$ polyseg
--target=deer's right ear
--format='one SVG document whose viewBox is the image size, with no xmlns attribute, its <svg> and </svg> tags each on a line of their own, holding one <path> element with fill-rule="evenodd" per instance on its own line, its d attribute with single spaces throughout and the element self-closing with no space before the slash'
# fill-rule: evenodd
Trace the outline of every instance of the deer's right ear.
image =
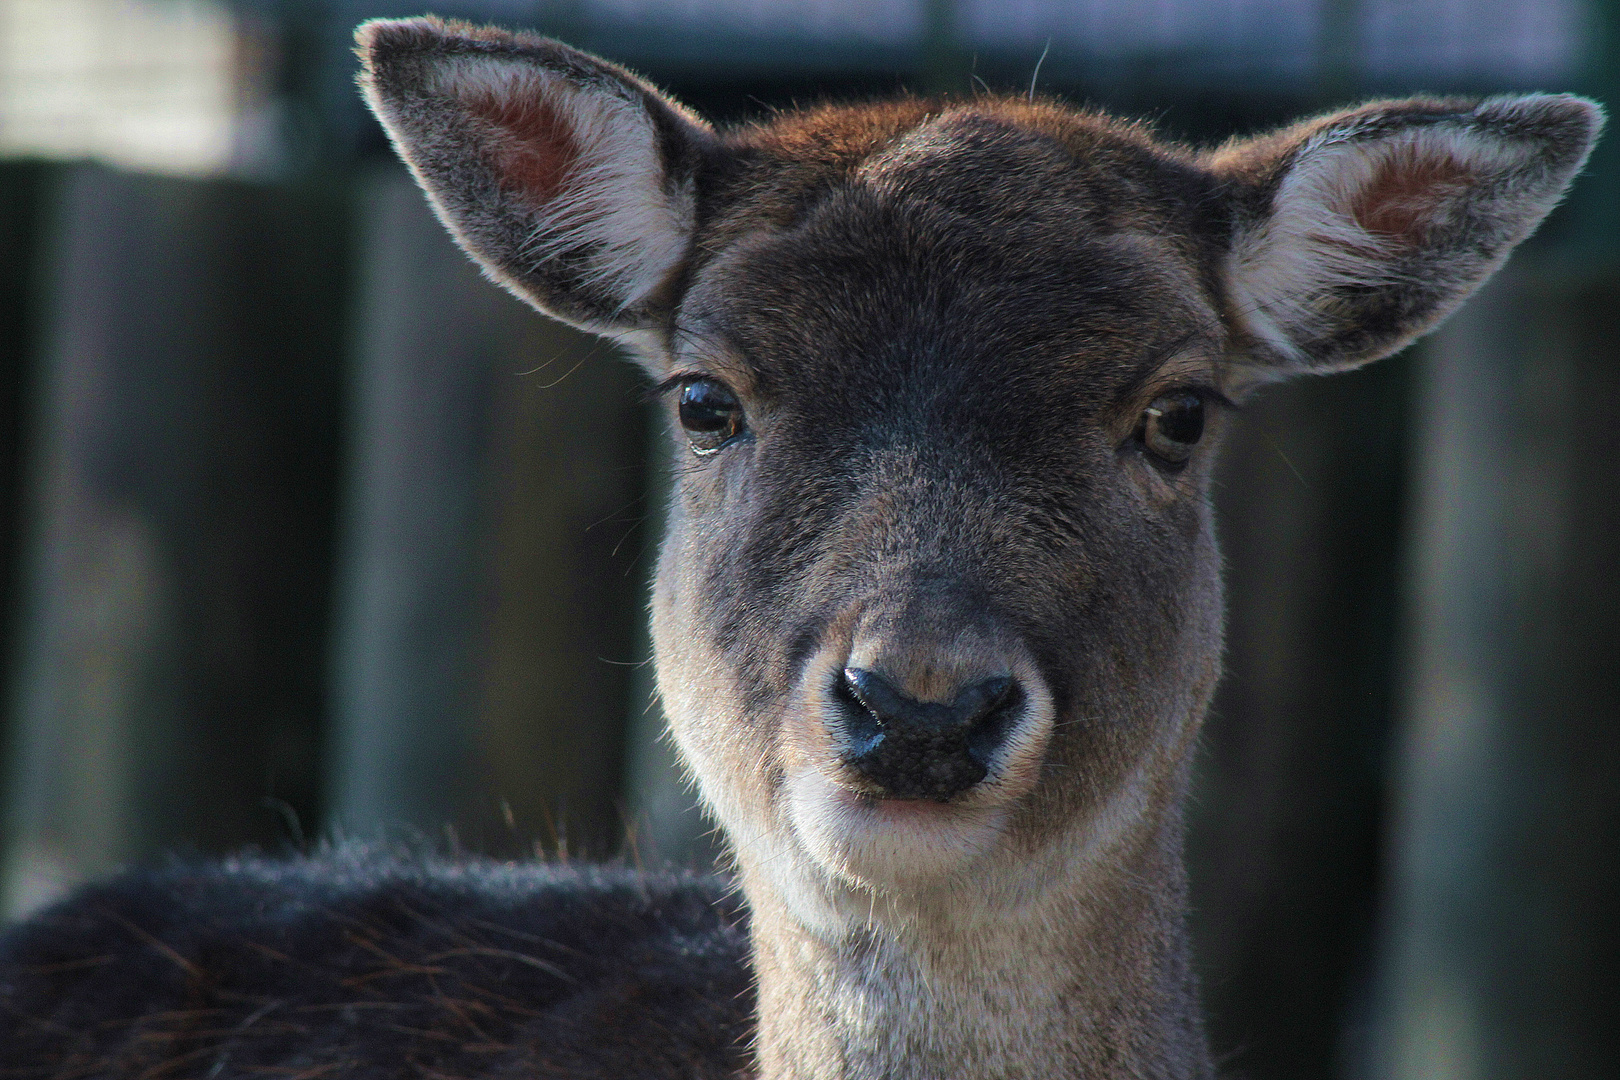
<svg viewBox="0 0 1620 1080">
<path fill-rule="evenodd" d="M 548 39 L 426 18 L 368 21 L 356 31 L 363 94 L 453 236 L 493 279 L 542 310 L 591 330 L 609 332 L 642 329 L 657 322 L 662 290 L 686 257 L 694 224 L 695 177 L 713 136 L 704 123 L 640 79 L 606 62 Z"/>
</svg>

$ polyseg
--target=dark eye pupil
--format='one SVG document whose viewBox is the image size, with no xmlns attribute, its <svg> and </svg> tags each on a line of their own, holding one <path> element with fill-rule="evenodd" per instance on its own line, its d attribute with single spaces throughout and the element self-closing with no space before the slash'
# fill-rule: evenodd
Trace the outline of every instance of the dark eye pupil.
<svg viewBox="0 0 1620 1080">
<path fill-rule="evenodd" d="M 742 411 L 737 399 L 727 387 L 714 379 L 697 379 L 683 386 L 679 403 L 679 419 L 694 449 L 700 452 L 710 452 L 718 449 L 743 430 Z"/>
<path fill-rule="evenodd" d="M 1175 442 L 1191 445 L 1199 441 L 1203 433 L 1205 416 L 1202 400 L 1192 395 L 1182 395 L 1171 400 L 1170 407 L 1161 409 L 1158 419 L 1158 428 L 1165 437 Z"/>
<path fill-rule="evenodd" d="M 717 383 L 705 380 L 689 384 L 684 388 L 680 404 L 680 416 L 683 427 L 689 430 L 708 432 L 721 430 L 728 425 L 738 405 L 732 395 Z"/>
</svg>

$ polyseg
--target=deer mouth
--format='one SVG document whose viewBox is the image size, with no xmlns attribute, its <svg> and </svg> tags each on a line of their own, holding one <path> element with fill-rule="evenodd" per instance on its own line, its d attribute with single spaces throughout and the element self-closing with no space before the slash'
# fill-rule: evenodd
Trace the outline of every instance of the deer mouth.
<svg viewBox="0 0 1620 1080">
<path fill-rule="evenodd" d="M 1006 832 L 1012 806 L 982 796 L 947 802 L 878 796 L 846 786 L 813 765 L 799 769 L 787 778 L 786 791 L 789 818 L 801 842 L 824 868 L 853 885 L 867 887 L 906 885 L 955 877 L 995 851 Z"/>
<path fill-rule="evenodd" d="M 849 663 L 828 664 L 805 681 L 812 691 L 801 702 L 796 753 L 783 779 L 787 815 L 802 844 L 826 870 L 858 886 L 911 885 L 958 875 L 1003 846 L 1015 810 L 1037 784 L 1053 724 L 1051 694 L 1032 664 L 1019 658 L 988 673 L 962 677 L 930 701 L 906 697 L 897 677 Z"/>
</svg>

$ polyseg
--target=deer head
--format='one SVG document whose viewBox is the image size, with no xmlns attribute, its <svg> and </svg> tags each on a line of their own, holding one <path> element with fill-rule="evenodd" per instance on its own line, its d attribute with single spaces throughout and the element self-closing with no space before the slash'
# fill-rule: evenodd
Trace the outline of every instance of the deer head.
<svg viewBox="0 0 1620 1080">
<path fill-rule="evenodd" d="M 762 1067 L 771 1075 L 1049 1075 L 1098 1061 L 1096 1046 L 1179 1073 L 1203 1068 L 1181 930 L 1180 810 L 1191 749 L 1220 672 L 1223 599 L 1208 495 L 1214 454 L 1234 403 L 1272 379 L 1350 368 L 1398 351 L 1464 300 L 1553 207 L 1584 160 L 1601 122 L 1595 105 L 1567 95 L 1379 102 L 1206 153 L 1164 143 L 1138 125 L 1052 103 L 990 97 L 817 109 L 722 133 L 616 66 L 541 38 L 419 19 L 362 26 L 363 90 L 448 228 L 493 279 L 546 313 L 629 343 L 666 396 L 677 481 L 652 604 L 660 691 L 682 753 L 732 844 L 757 922 Z M 908 978 L 937 998 L 986 986 L 1054 1048 L 1044 1065 L 1011 1056 L 1016 1032 L 954 1032 L 940 1019 L 887 1029 L 881 1017 L 927 1010 L 903 1000 Z"/>
</svg>

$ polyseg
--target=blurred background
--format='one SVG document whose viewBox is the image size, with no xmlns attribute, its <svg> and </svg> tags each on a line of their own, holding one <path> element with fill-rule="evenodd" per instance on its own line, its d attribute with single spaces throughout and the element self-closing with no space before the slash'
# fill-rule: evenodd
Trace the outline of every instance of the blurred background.
<svg viewBox="0 0 1620 1080">
<path fill-rule="evenodd" d="M 0 0 L 0 904 L 14 918 L 89 876 L 168 852 L 303 851 L 333 836 L 405 838 L 502 857 L 614 857 L 704 865 L 716 850 L 660 736 L 642 621 L 666 481 L 660 440 L 634 371 L 607 347 L 531 313 L 481 279 L 434 222 L 354 94 L 350 30 L 361 18 L 422 11 L 368 0 Z M 1194 920 L 1212 1036 L 1226 1075 L 1255 1078 L 1611 1078 L 1620 1022 L 1620 486 L 1620 137 L 1611 136 L 1571 199 L 1482 295 L 1420 347 L 1356 374 L 1275 389 L 1247 412 L 1227 453 L 1218 498 L 1231 587 L 1229 672 L 1202 749 L 1192 824 Z M 799 102 L 920 91 L 1038 90 L 1153 118 L 1167 134 L 1208 143 L 1368 95 L 1547 88 L 1620 101 L 1620 0 L 473 0 L 432 6 L 437 13 L 539 29 L 637 68 L 720 122 Z"/>
</svg>

